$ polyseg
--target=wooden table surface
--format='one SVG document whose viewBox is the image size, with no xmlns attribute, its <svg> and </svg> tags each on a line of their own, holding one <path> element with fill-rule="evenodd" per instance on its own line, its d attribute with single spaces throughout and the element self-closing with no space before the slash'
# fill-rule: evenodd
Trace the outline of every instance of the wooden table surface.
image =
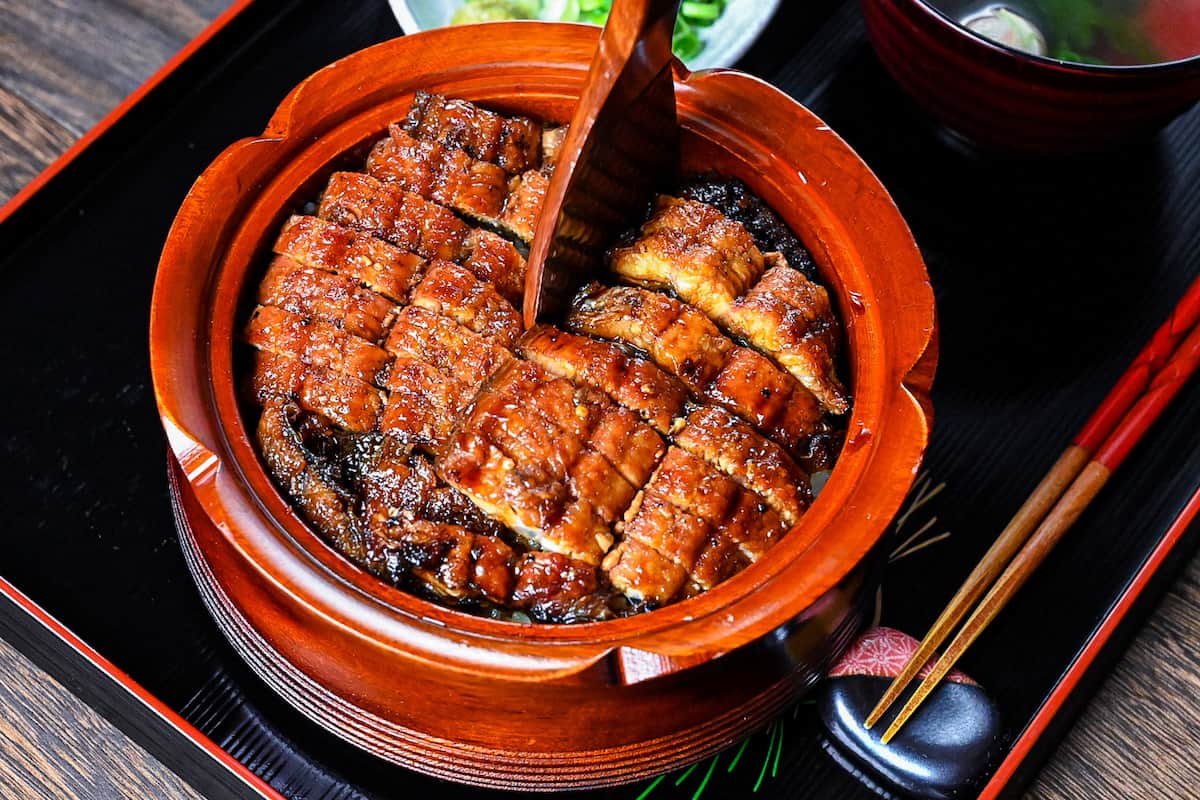
<svg viewBox="0 0 1200 800">
<path fill-rule="evenodd" d="M 16 192 L 229 4 L 229 0 L 0 0 L 0 203 Z M 1038 779 L 1028 796 L 1036 798 L 1122 798 L 1152 800 L 1200 797 L 1200 760 L 1195 744 L 1200 719 L 1200 561 L 1192 562 Z M 197 796 L 184 782 L 4 642 L 0 643 L 0 798 L 169 798 Z"/>
</svg>

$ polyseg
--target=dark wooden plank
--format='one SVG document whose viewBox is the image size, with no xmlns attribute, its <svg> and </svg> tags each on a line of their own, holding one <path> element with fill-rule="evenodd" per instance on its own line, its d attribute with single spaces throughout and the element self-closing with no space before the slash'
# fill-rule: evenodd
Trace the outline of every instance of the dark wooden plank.
<svg viewBox="0 0 1200 800">
<path fill-rule="evenodd" d="M 1165 599 L 1040 776 L 1029 796 L 1035 798 L 1195 798 L 1200 790 L 1200 760 L 1196 756 L 1196 732 L 1200 717 L 1200 601 L 1200 559 L 1195 559 Z"/>
<path fill-rule="evenodd" d="M 12 798 L 199 798 L 185 782 L 165 768 L 101 717 L 5 643 L 0 641 L 0 721 L 0 797 Z"/>
<path fill-rule="evenodd" d="M 61 125 L 0 85 L 0 202 L 14 194 L 72 143 L 75 137 Z"/>
</svg>

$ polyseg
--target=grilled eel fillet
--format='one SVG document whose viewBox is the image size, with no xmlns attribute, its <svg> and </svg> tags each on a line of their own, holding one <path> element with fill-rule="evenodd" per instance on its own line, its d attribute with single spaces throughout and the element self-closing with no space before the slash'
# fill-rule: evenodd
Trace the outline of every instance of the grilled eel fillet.
<svg viewBox="0 0 1200 800">
<path fill-rule="evenodd" d="M 808 463 L 824 463 L 824 447 L 829 428 L 821 404 L 798 380 L 755 351 L 735 345 L 697 308 L 657 292 L 630 286 L 608 287 L 594 284 L 581 292 L 565 323 L 570 330 L 593 337 L 612 340 L 646 353 L 662 370 L 679 379 L 697 401 L 721 405 L 752 424 L 758 431 L 782 444 L 795 457 Z"/>
<path fill-rule="evenodd" d="M 476 398 L 475 404 L 439 452 L 435 463 L 439 475 L 489 514 L 503 522 L 536 549 L 554 552 L 597 566 L 614 541 L 610 526 L 620 517 L 661 456 L 665 446 L 653 430 L 637 422 L 632 413 L 615 405 L 598 393 L 581 389 L 527 362 L 515 360 L 506 365 Z"/>
<path fill-rule="evenodd" d="M 671 447 L 652 479 L 626 514 L 623 541 L 606 556 L 603 565 L 613 586 L 632 599 L 662 604 L 674 599 L 682 592 L 689 595 L 708 589 L 758 559 L 787 529 L 785 522 L 760 498 L 683 448 Z"/>
<path fill-rule="evenodd" d="M 569 615 L 576 607 L 587 616 L 595 615 L 596 569 L 550 553 L 517 554 L 499 534 L 501 530 L 460 494 L 436 480 L 430 463 L 391 437 L 376 437 L 363 447 L 368 450 L 351 481 L 353 494 L 338 484 L 311 455 L 296 427 L 301 411 L 294 405 L 274 397 L 265 402 L 256 435 L 268 466 L 308 518 L 333 540 L 338 549 L 396 583 L 410 576 L 432 593 L 455 600 L 482 599 L 555 617 Z"/>
<path fill-rule="evenodd" d="M 332 176 L 322 196 L 318 211 L 321 219 L 377 237 L 425 259 L 439 258 L 461 264 L 482 279 L 492 283 L 504 297 L 515 304 L 519 304 L 524 290 L 525 260 L 512 243 L 492 232 L 471 228 L 451 211 L 392 184 L 384 183 L 366 174 L 339 172 Z"/>
<path fill-rule="evenodd" d="M 633 599 L 659 603 L 705 590 L 755 560 L 803 511 L 810 497 L 807 476 L 766 434 L 794 452 L 821 422 L 821 404 L 789 374 L 755 351 L 736 346 L 699 310 L 652 291 L 624 287 L 590 298 L 571 319 L 577 330 L 613 343 L 542 327 L 521 337 L 517 311 L 525 264 L 509 241 L 467 225 L 438 202 L 522 236 L 531 233 L 549 172 L 464 137 L 474 123 L 444 125 L 414 107 L 415 115 L 374 149 L 368 174 L 336 173 L 322 197 L 318 217 L 293 217 L 281 235 L 247 337 L 256 345 L 255 396 L 274 412 L 275 436 L 262 444 L 286 455 L 289 440 L 277 428 L 303 409 L 302 421 L 380 437 L 390 451 L 353 477 L 358 507 L 307 462 L 278 474 L 302 493 L 301 508 L 382 575 L 411 575 L 435 594 L 456 600 L 482 599 L 557 617 L 598 614 L 597 569 L 602 563 L 613 586 Z M 721 295 L 748 302 L 776 257 L 762 255 L 736 223 L 706 212 L 683 233 L 670 213 L 650 222 L 634 249 L 656 235 L 675 244 L 695 265 L 628 275 L 644 285 L 670 287 L 687 300 L 686 281 L 715 281 Z M 533 551 L 520 556 L 490 516 L 508 525 Z M 538 133 L 549 156 L 562 129 Z M 685 290 L 663 281 L 673 269 Z M 655 431 L 676 436 L 670 449 Z M 454 112 L 475 119 L 465 103 Z M 437 454 L 432 466 L 419 450 Z"/>
<path fill-rule="evenodd" d="M 497 165 L 473 158 L 465 151 L 446 146 L 436 141 L 416 139 L 398 126 L 392 126 L 388 135 L 372 148 L 366 164 L 367 173 L 374 178 L 506 231 L 525 242 L 531 240 L 549 182 L 548 176 L 535 168 L 511 178 Z"/>
<path fill-rule="evenodd" d="M 495 164 L 509 176 L 539 167 L 541 160 L 542 126 L 527 117 L 503 116 L 465 101 L 447 98 L 437 94 L 418 92 L 403 123 L 403 130 L 417 139 L 432 141 L 464 152 L 474 159 Z"/>
<path fill-rule="evenodd" d="M 642 226 L 640 238 L 627 247 L 616 248 L 611 255 L 611 268 L 617 275 L 642 286 L 670 289 L 685 301 L 696 306 L 717 323 L 767 355 L 792 374 L 832 412 L 843 413 L 849 408 L 845 392 L 833 368 L 838 329 L 826 291 L 786 264 L 779 253 L 765 259 L 744 227 L 702 202 L 661 196 L 650 219 Z"/>
</svg>

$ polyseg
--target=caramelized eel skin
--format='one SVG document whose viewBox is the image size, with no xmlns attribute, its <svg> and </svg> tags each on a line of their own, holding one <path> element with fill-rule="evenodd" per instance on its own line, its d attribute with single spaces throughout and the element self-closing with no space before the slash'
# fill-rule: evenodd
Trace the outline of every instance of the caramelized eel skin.
<svg viewBox="0 0 1200 800">
<path fill-rule="evenodd" d="M 624 285 L 589 284 L 561 323 L 522 330 L 523 247 L 532 235 L 565 130 L 498 114 L 459 100 L 421 92 L 406 116 L 372 147 L 363 171 L 333 173 L 314 214 L 288 218 L 274 243 L 243 335 L 253 352 L 246 394 L 260 409 L 256 434 L 265 464 L 297 509 L 337 549 L 381 578 L 438 601 L 510 619 L 564 622 L 595 620 L 651 608 L 705 592 L 763 557 L 812 502 L 809 473 L 831 466 L 848 397 L 834 369 L 841 332 L 824 288 L 813 282 L 808 252 L 773 213 L 738 182 L 708 177 L 685 182 L 678 196 L 660 196 L 646 222 L 609 253 L 610 273 Z"/>
</svg>

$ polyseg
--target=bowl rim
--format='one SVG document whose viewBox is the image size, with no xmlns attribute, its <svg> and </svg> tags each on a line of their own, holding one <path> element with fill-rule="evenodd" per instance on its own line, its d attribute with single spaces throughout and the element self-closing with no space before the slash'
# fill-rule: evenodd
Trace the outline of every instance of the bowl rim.
<svg viewBox="0 0 1200 800">
<path fill-rule="evenodd" d="M 828 527 L 810 523 L 817 536 L 785 562 L 781 557 L 768 573 L 761 561 L 708 593 L 644 614 L 614 620 L 570 625 L 529 625 L 489 619 L 444 607 L 384 583 L 336 551 L 297 515 L 291 503 L 275 488 L 253 447 L 245 458 L 247 438 L 242 415 L 216 412 L 222 430 L 241 431 L 242 441 L 221 441 L 197 432 L 196 410 L 183 405 L 202 401 L 204 392 L 212 389 L 213 370 L 220 367 L 225 342 L 213 333 L 215 313 L 210 304 L 226 276 L 227 262 L 238 245 L 238 236 L 246 235 L 244 218 L 233 223 L 232 238 L 211 254 L 217 278 L 198 302 L 206 304 L 201 317 L 210 331 L 199 375 L 188 373 L 181 383 L 174 360 L 171 303 L 180 288 L 181 266 L 196 260 L 195 242 L 190 241 L 209 195 L 253 159 L 252 151 L 301 137 L 292 127 L 303 124 L 304 113 L 321 107 L 310 89 L 351 72 L 360 54 L 385 48 L 391 58 L 419 58 L 424 50 L 432 47 L 465 50 L 475 33 L 466 25 L 406 36 L 368 48 L 320 70 L 289 93 L 271 120 L 263 137 L 235 142 L 206 169 L 183 203 L 163 252 L 152 303 L 151 336 L 152 373 L 161 416 L 171 448 L 210 519 L 231 537 L 247 560 L 294 601 L 321 608 L 328 616 L 364 626 L 369 633 L 402 652 L 411 646 L 424 648 L 429 637 L 467 636 L 476 641 L 520 645 L 513 653 L 517 671 L 536 665 L 544 672 L 558 669 L 562 662 L 545 663 L 547 648 L 557 648 L 566 660 L 578 659 L 581 649 L 587 664 L 619 647 L 645 644 L 652 654 L 678 655 L 662 637 L 683 629 L 729 645 L 714 656 L 753 640 L 795 618 L 803 608 L 784 602 L 761 610 L 752 597 L 769 582 L 779 587 L 789 571 L 815 548 L 813 556 L 838 564 L 810 589 L 809 605 L 834 587 L 857 567 L 886 527 L 887 519 L 873 519 L 870 510 L 864 511 L 869 532 L 851 553 L 829 553 L 815 545 Z M 933 297 L 924 265 L 906 224 L 882 185 L 851 149 L 815 116 L 772 86 L 745 74 L 723 69 L 692 74 L 678 67 L 680 96 L 696 99 L 714 91 L 732 101 L 747 93 L 763 94 L 821 135 L 838 159 L 835 166 L 853 170 L 858 192 L 886 218 L 872 222 L 900 239 L 900 248 L 887 256 L 904 270 L 886 280 L 903 281 L 912 303 L 892 310 L 891 315 L 917 323 L 913 330 L 893 334 L 892 347 L 904 349 L 894 357 L 905 363 L 885 363 L 890 351 L 874 352 L 875 363 L 862 356 L 863 368 L 879 373 L 864 385 L 879 391 L 861 391 L 849 425 L 862 424 L 861 412 L 874 402 L 880 420 L 887 421 L 875 435 L 863 424 L 860 444 L 853 451 L 859 467 L 856 484 L 843 479 L 841 499 L 852 499 L 866 475 L 902 463 L 909 472 L 903 476 L 891 475 L 889 486 L 873 488 L 896 507 L 879 509 L 878 517 L 890 516 L 908 491 L 928 441 L 930 411 L 928 393 L 936 360 L 936 326 Z M 521 46 L 528 49 L 531 35 L 541 36 L 574 55 L 573 63 L 554 66 L 581 84 L 599 29 L 564 23 L 488 23 L 519 25 Z M 854 351 L 856 338 L 872 333 L 882 349 L 882 311 L 872 306 L 848 333 Z M 905 433 L 908 439 L 890 452 L 880 449 L 880 441 Z M 269 496 L 246 483 L 248 470 L 269 488 Z M 747 610 L 747 605 L 762 613 L 750 619 L 737 618 L 727 609 Z M 839 473 L 835 470 L 821 498 L 834 498 Z M 823 501 L 826 517 L 847 524 L 832 507 L 833 499 Z M 704 127 L 711 119 L 698 121 L 702 136 L 717 136 L 720 127 Z M 264 514 L 267 524 L 262 532 L 244 528 L 247 520 L 261 522 Z M 775 549 L 798 544 L 795 528 Z M 251 207 L 269 197 L 268 187 L 260 187 Z M 291 162 L 281 164 L 274 179 L 286 175 Z M 228 405 L 233 385 L 215 403 Z M 415 633 L 421 643 L 414 646 L 414 636 L 391 635 L 396 631 Z M 816 518 L 812 510 L 822 505 L 820 497 L 804 518 Z M 246 265 L 240 277 L 243 282 L 254 267 Z M 768 578 L 751 586 L 749 575 Z M 844 452 L 838 463 L 849 463 L 851 456 Z M 226 452 L 233 455 L 231 464 L 222 464 Z M 483 668 L 467 656 L 464 664 Z M 320 147 L 322 136 L 306 147 Z M 348 603 L 359 616 L 345 613 Z M 268 566 L 286 572 L 283 579 Z M 532 34 L 532 25 L 543 26 L 537 34 Z M 853 269 L 866 270 L 865 265 L 857 262 Z M 231 496 L 239 505 L 228 506 Z"/>
<path fill-rule="evenodd" d="M 1200 53 L 1186 58 L 1136 65 L 1121 65 L 1089 64 L 1029 53 L 988 38 L 972 30 L 931 4 L 929 0 L 906 0 L 911 7 L 917 9 L 937 24 L 999 55 L 1021 62 L 1027 62 L 1062 72 L 1091 74 L 1109 76 L 1128 75 L 1141 75 L 1185 70 L 1195 67 L 1200 68 Z"/>
</svg>

